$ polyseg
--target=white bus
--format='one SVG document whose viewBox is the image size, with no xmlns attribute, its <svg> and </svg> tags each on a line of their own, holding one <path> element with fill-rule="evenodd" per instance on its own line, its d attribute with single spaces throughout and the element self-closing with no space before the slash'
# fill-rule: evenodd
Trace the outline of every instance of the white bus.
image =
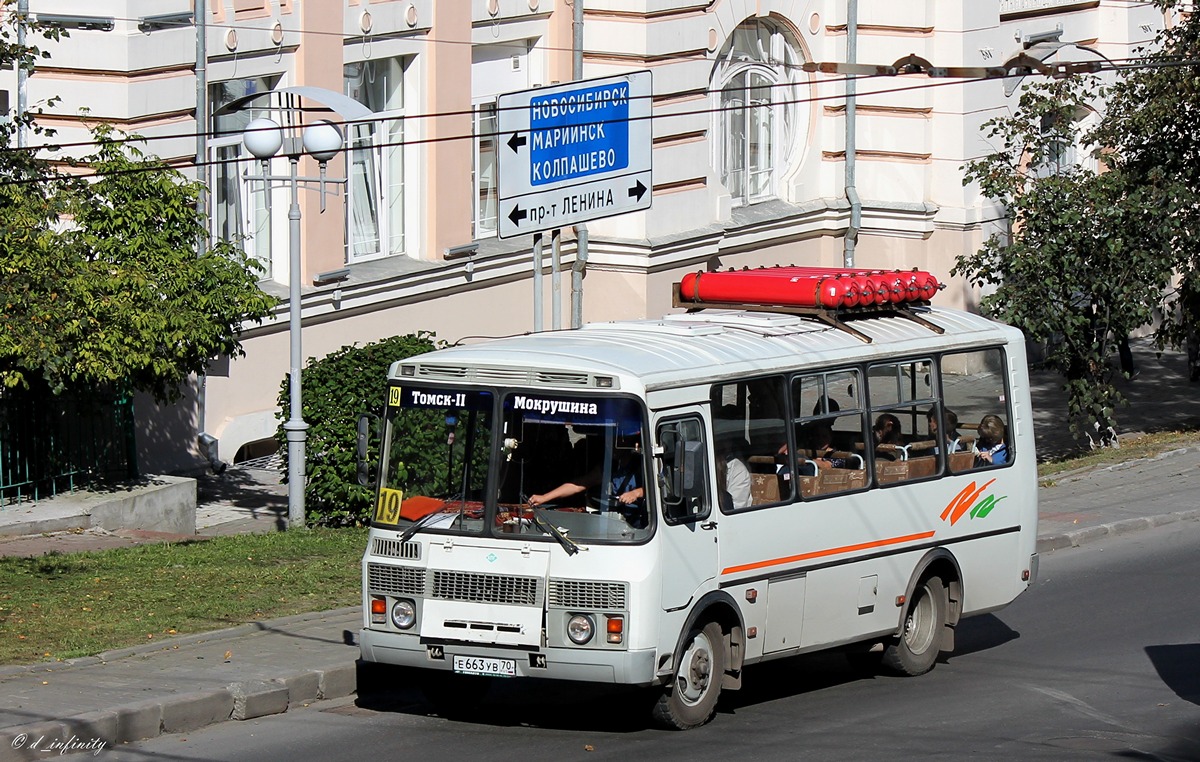
<svg viewBox="0 0 1200 762">
<path fill-rule="evenodd" d="M 954 629 L 963 617 L 999 610 L 1032 584 L 1038 570 L 1036 466 L 1024 340 L 1018 331 L 971 314 L 923 306 L 835 322 L 752 310 L 703 310 L 651 320 L 609 323 L 448 348 L 396 362 L 391 368 L 378 474 L 378 501 L 362 566 L 364 613 L 360 642 L 363 661 L 420 668 L 430 699 L 462 707 L 492 679 L 534 677 L 658 687 L 655 718 L 671 728 L 692 728 L 711 719 L 721 691 L 738 689 L 748 664 L 836 647 L 902 674 L 921 675 L 954 646 Z"/>
</svg>

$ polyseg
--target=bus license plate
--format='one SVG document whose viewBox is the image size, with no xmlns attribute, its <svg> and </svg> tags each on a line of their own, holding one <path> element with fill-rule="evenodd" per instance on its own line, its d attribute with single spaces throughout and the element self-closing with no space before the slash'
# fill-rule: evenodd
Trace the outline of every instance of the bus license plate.
<svg viewBox="0 0 1200 762">
<path fill-rule="evenodd" d="M 516 660 L 462 656 L 456 655 L 453 659 L 453 671 L 460 674 L 477 675 L 497 677 L 516 677 Z"/>
</svg>

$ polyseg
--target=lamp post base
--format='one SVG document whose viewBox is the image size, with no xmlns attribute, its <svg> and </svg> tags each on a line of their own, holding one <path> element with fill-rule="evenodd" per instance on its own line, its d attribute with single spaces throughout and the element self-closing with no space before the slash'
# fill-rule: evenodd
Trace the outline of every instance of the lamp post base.
<svg viewBox="0 0 1200 762">
<path fill-rule="evenodd" d="M 303 528 L 305 524 L 305 454 L 308 425 L 303 420 L 293 419 L 283 424 L 288 443 L 288 528 Z"/>
</svg>

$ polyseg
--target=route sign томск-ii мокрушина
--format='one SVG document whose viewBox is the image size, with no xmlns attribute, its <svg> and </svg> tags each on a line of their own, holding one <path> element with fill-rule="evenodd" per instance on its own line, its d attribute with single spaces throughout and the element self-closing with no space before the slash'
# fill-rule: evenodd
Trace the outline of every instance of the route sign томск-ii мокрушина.
<svg viewBox="0 0 1200 762">
<path fill-rule="evenodd" d="M 651 74 L 647 70 L 624 75 L 583 81 L 501 95 L 498 104 L 498 170 L 499 238 L 510 238 L 643 209 L 651 206 Z"/>
</svg>

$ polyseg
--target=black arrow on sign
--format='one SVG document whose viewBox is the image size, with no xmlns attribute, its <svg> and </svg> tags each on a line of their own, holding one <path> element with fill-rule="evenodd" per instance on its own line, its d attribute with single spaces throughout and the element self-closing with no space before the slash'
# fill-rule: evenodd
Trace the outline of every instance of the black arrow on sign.
<svg viewBox="0 0 1200 762">
<path fill-rule="evenodd" d="M 513 225 L 518 225 L 520 221 L 525 219 L 528 215 L 527 211 L 521 210 L 518 206 L 514 206 L 514 208 L 508 217 Z"/>
<path fill-rule="evenodd" d="M 628 196 L 635 197 L 637 201 L 640 201 L 647 189 L 645 185 L 639 180 L 638 180 L 636 185 L 628 190 Z"/>
<path fill-rule="evenodd" d="M 518 148 L 525 146 L 528 140 L 524 136 L 514 133 L 511 137 L 507 144 L 514 153 L 518 153 Z"/>
</svg>

